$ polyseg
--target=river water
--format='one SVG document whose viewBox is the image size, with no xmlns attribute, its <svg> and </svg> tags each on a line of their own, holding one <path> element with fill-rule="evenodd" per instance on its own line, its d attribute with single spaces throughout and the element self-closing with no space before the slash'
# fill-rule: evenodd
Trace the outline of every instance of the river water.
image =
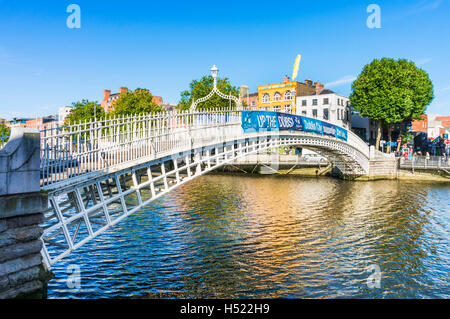
<svg viewBox="0 0 450 319">
<path fill-rule="evenodd" d="M 186 184 L 131 216 L 55 265 L 53 270 L 56 277 L 48 283 L 48 298 L 106 298 L 117 297 L 150 298 L 450 298 L 450 184 L 389 181 L 353 182 L 327 178 L 305 178 L 280 176 L 206 175 Z"/>
</svg>

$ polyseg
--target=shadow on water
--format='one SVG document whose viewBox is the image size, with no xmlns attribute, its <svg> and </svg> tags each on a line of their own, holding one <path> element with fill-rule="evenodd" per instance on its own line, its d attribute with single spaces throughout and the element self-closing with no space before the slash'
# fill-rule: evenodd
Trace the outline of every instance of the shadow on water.
<svg viewBox="0 0 450 319">
<path fill-rule="evenodd" d="M 207 175 L 184 185 L 174 192 L 144 208 L 57 264 L 54 269 L 56 279 L 49 283 L 49 297 L 103 298 L 111 297 L 178 298 L 328 298 L 348 297 L 367 298 L 396 298 L 449 297 L 449 225 L 450 187 L 442 184 L 422 184 L 392 181 L 352 182 L 326 178 L 308 178 L 269 176 Z M 67 288 L 72 275 L 67 270 L 69 265 L 77 265 L 80 269 L 80 287 L 76 289 Z M 369 268 L 374 265 L 380 269 L 380 287 L 369 288 L 368 279 L 371 275 Z"/>
</svg>

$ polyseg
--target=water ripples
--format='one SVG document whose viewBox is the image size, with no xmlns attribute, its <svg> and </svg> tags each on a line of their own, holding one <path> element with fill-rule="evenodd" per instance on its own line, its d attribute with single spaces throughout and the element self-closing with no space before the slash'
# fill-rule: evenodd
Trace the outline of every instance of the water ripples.
<svg viewBox="0 0 450 319">
<path fill-rule="evenodd" d="M 450 298 L 449 279 L 449 246 L 450 188 L 447 184 L 409 183 L 393 181 L 382 181 L 367 183 L 327 179 L 263 176 L 221 175 L 207 175 L 184 185 L 174 192 L 142 209 L 101 236 L 93 240 L 56 265 L 53 270 L 57 277 L 49 283 L 48 298 L 100 298 L 123 297 L 156 298 L 421 298 Z M 370 273 L 366 268 L 376 264 L 382 271 L 380 288 L 370 289 L 366 283 Z M 70 278 L 69 265 L 78 265 L 81 271 L 81 289 L 69 289 L 66 281 Z"/>
</svg>

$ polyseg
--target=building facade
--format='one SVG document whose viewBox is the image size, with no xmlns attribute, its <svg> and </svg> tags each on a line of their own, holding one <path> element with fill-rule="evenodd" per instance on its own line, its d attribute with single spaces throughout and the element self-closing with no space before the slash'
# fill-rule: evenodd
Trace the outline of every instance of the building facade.
<svg viewBox="0 0 450 319">
<path fill-rule="evenodd" d="M 111 94 L 111 90 L 104 90 L 104 95 L 103 99 L 101 103 L 101 107 L 104 109 L 105 113 L 110 113 L 113 109 L 114 104 L 120 96 L 125 94 L 129 91 L 127 87 L 120 87 L 119 92 L 120 93 L 117 93 Z"/>
<path fill-rule="evenodd" d="M 120 97 L 120 96 L 124 95 L 128 93 L 128 88 L 126 87 L 120 87 L 119 92 L 120 93 L 117 93 L 111 94 L 111 90 L 104 90 L 104 95 L 103 99 L 101 103 L 101 107 L 104 109 L 105 113 L 109 113 L 110 112 L 114 109 L 114 105 L 116 102 Z M 163 100 L 161 96 L 153 96 L 151 101 L 159 105 L 163 105 L 164 104 Z"/>
<path fill-rule="evenodd" d="M 256 93 L 251 93 L 244 97 L 241 97 L 241 102 L 249 107 L 251 107 L 255 108 L 259 106 L 258 101 L 259 99 L 257 91 Z"/>
<path fill-rule="evenodd" d="M 26 121 L 26 128 L 34 128 L 39 130 L 43 130 L 45 128 L 50 128 L 54 127 L 58 125 L 58 121 L 57 121 L 55 116 L 45 116 L 47 117 L 38 118 Z"/>
<path fill-rule="evenodd" d="M 314 83 L 307 78 L 304 83 L 296 81 L 291 81 L 289 77 L 285 76 L 282 83 L 278 83 L 260 86 L 258 86 L 258 102 L 257 107 L 263 110 L 291 113 L 296 113 L 296 97 L 301 96 L 306 96 L 315 93 L 316 87 L 323 89 L 323 85 L 318 82 Z"/>
<path fill-rule="evenodd" d="M 328 122 L 342 127 L 348 129 L 352 129 L 351 120 L 351 109 L 349 99 L 330 90 L 326 89 L 321 89 L 322 87 L 316 84 L 314 93 L 309 95 L 297 96 L 296 110 L 296 114 Z"/>
<path fill-rule="evenodd" d="M 412 122 L 412 126 L 411 130 L 414 132 L 427 132 L 428 128 L 428 116 L 424 114 L 425 115 L 421 115 L 422 120 L 413 120 Z"/>
<path fill-rule="evenodd" d="M 60 107 L 58 110 L 57 120 L 59 125 L 62 126 L 64 125 L 64 122 L 66 118 L 70 113 L 70 111 L 74 108 L 70 106 L 63 106 L 65 107 Z"/>
<path fill-rule="evenodd" d="M 250 93 L 249 90 L 248 86 L 244 85 L 241 85 L 240 90 L 240 98 L 242 103 L 250 107 L 258 107 L 258 92 L 254 93 Z"/>
<path fill-rule="evenodd" d="M 27 126 L 27 121 L 28 121 L 33 119 L 25 118 L 13 118 L 9 123 L 10 125 L 8 126 L 13 127 L 17 127 L 26 128 Z"/>
<path fill-rule="evenodd" d="M 361 117 L 359 113 L 355 111 L 351 111 L 351 130 L 363 140 L 371 145 L 375 145 L 376 141 L 378 125 L 376 121 L 369 119 L 370 118 Z"/>
</svg>

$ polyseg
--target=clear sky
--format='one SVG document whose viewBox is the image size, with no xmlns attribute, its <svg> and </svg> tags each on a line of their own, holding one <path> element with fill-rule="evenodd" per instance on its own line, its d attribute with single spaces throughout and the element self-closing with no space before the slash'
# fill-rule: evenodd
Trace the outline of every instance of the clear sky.
<svg viewBox="0 0 450 319">
<path fill-rule="evenodd" d="M 187 89 L 190 81 L 207 74 L 214 63 L 219 67 L 219 76 L 229 77 L 233 85 L 247 84 L 252 92 L 257 91 L 257 86 L 281 81 L 284 75 L 291 75 L 296 54 L 303 54 L 298 80 L 310 79 L 324 83 L 329 88 L 341 94 L 350 95 L 352 82 L 364 66 L 374 58 L 387 57 L 411 59 L 429 73 L 435 88 L 435 98 L 427 112 L 450 115 L 450 1 L 440 0 L 302 1 L 243 1 L 131 0 L 125 1 L 65 0 L 20 1 L 0 0 L 0 117 L 33 117 L 56 113 L 58 108 L 84 98 L 101 102 L 104 88 L 117 92 L 120 86 L 148 88 L 155 95 L 161 95 L 166 102 L 178 103 L 181 90 Z M 81 7 L 81 29 L 69 29 L 66 24 L 67 16 L 66 8 L 71 2 Z M 381 9 L 381 29 L 369 29 L 365 23 L 370 14 L 366 10 L 370 3 L 377 3 Z"/>
</svg>

